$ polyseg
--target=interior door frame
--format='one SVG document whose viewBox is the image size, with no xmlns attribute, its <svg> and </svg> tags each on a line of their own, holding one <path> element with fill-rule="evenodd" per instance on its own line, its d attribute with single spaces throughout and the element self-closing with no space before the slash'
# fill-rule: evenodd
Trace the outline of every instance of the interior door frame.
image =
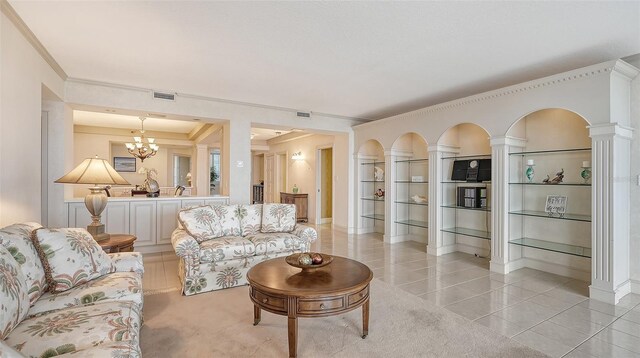
<svg viewBox="0 0 640 358">
<path fill-rule="evenodd" d="M 275 189 L 273 195 L 273 203 L 280 203 L 280 192 L 282 187 L 285 187 L 284 191 L 287 192 L 289 186 L 288 179 L 289 174 L 288 167 L 288 159 L 289 161 L 288 151 L 281 151 L 275 153 L 274 167 L 275 177 Z M 280 180 L 281 171 L 283 164 L 284 166 L 284 173 L 283 184 Z M 281 158 L 284 154 L 284 164 L 282 162 Z"/>
<path fill-rule="evenodd" d="M 335 190 L 333 184 L 333 180 L 335 169 L 335 156 L 333 143 L 329 145 L 322 145 L 316 146 L 316 178 L 315 205 L 316 209 L 315 222 L 317 224 L 333 223 L 333 217 L 335 210 L 335 198 L 334 194 Z M 331 194 L 332 202 L 332 219 L 323 219 L 321 209 L 322 211 L 321 200 L 322 194 L 321 190 L 322 184 L 322 179 L 321 175 L 322 169 L 322 149 L 332 149 L 332 161 L 331 170 L 332 190 Z"/>
<path fill-rule="evenodd" d="M 264 157 L 264 178 L 265 182 L 264 184 L 264 188 L 263 203 L 274 203 L 275 190 L 276 181 L 275 177 L 276 175 L 276 171 L 275 166 L 276 158 L 275 154 L 271 153 L 266 153 Z M 269 175 L 268 168 L 268 161 L 272 159 L 273 165 L 271 175 Z"/>
</svg>

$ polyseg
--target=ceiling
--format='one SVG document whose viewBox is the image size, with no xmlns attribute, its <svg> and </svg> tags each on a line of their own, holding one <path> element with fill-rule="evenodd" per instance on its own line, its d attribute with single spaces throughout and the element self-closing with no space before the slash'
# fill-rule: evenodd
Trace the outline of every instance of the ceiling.
<svg viewBox="0 0 640 358">
<path fill-rule="evenodd" d="M 263 128 L 251 127 L 252 140 L 258 141 L 263 140 L 265 141 L 291 132 L 291 130 L 273 129 L 267 128 Z"/>
<path fill-rule="evenodd" d="M 70 77 L 303 110 L 370 119 L 376 119 L 481 92 L 585 66 L 640 53 L 640 2 L 531 2 L 310 2 L 110 1 L 9 1 L 16 11 Z"/>
</svg>

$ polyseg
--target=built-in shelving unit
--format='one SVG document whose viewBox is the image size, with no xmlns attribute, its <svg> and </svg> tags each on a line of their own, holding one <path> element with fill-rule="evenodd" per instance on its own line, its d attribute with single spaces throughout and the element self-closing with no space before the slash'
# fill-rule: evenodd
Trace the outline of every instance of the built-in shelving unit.
<svg viewBox="0 0 640 358">
<path fill-rule="evenodd" d="M 474 181 L 452 180 L 452 175 L 455 161 L 492 159 L 490 155 L 484 154 L 476 155 L 445 155 L 441 158 L 443 171 L 440 176 L 442 192 L 440 207 L 442 211 L 442 226 L 440 230 L 443 234 L 444 245 L 457 245 L 459 250 L 463 247 L 466 252 L 478 250 L 488 250 L 488 245 L 485 240 L 491 240 L 491 181 L 478 182 Z"/>
<path fill-rule="evenodd" d="M 380 178 L 376 178 L 376 168 L 384 172 L 385 168 L 385 162 L 380 160 L 372 159 L 360 159 L 360 171 L 361 178 L 360 183 L 361 219 L 364 220 L 363 227 L 371 228 L 371 231 L 384 232 L 385 208 L 385 196 L 375 196 L 376 192 L 385 190 L 385 182 L 384 177 Z"/>
<path fill-rule="evenodd" d="M 395 222 L 398 235 L 404 235 L 411 236 L 414 240 L 419 237 L 419 241 L 426 242 L 428 234 L 428 202 L 429 184 L 428 180 L 429 176 L 429 163 L 427 158 L 400 158 L 394 161 L 396 172 L 394 184 L 395 184 L 395 197 L 394 201 L 395 211 Z"/>
<path fill-rule="evenodd" d="M 580 177 L 585 165 L 591 162 L 591 148 L 569 149 L 513 152 L 509 154 L 511 171 L 509 180 L 510 202 L 509 213 L 510 233 L 509 244 L 536 250 L 537 251 L 512 251 L 512 260 L 524 257 L 537 257 L 544 254 L 535 252 L 546 251 L 587 258 L 591 258 L 591 182 Z M 562 214 L 545 212 L 548 196 L 562 196 L 567 198 L 566 212 Z M 559 184 L 542 183 L 543 178 L 553 178 L 558 172 L 563 172 L 564 177 Z M 526 178 L 528 168 L 533 168 L 534 173 L 532 178 Z"/>
</svg>

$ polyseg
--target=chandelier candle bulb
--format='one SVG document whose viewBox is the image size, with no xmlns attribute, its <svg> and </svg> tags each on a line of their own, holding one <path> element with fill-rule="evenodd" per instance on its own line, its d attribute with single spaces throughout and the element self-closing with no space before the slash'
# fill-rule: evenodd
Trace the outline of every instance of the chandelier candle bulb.
<svg viewBox="0 0 640 358">
<path fill-rule="evenodd" d="M 590 162 L 588 161 L 583 161 L 582 163 L 582 167 L 584 168 L 588 168 L 591 167 Z"/>
<path fill-rule="evenodd" d="M 155 142 L 155 138 L 145 138 L 144 136 L 145 131 L 144 126 L 145 117 L 140 117 L 141 125 L 140 136 L 134 136 L 133 138 L 135 143 L 126 143 L 125 145 L 129 153 L 133 156 L 140 159 L 142 163 L 145 159 L 155 155 L 159 149 L 159 146 Z M 144 142 L 144 138 L 147 142 L 146 146 Z"/>
<path fill-rule="evenodd" d="M 527 161 L 527 165 L 530 166 L 536 165 L 534 163 L 534 160 L 532 159 L 528 159 Z"/>
</svg>

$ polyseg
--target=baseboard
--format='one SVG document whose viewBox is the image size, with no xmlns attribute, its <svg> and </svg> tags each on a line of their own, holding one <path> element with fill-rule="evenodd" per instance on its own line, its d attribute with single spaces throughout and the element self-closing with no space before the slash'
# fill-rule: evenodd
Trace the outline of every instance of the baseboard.
<svg viewBox="0 0 640 358">
<path fill-rule="evenodd" d="M 394 236 L 388 235 L 383 235 L 383 241 L 386 243 L 393 244 L 402 242 L 410 240 L 407 235 L 398 235 Z"/>
<path fill-rule="evenodd" d="M 357 234 L 362 234 L 375 233 L 376 231 L 375 227 L 371 226 L 373 227 L 361 227 L 357 229 Z"/>
<path fill-rule="evenodd" d="M 462 244 L 461 243 L 457 243 L 453 246 L 455 246 L 456 250 L 457 251 L 473 255 L 488 257 L 490 254 L 490 249 L 487 249 L 475 246 Z"/>
<path fill-rule="evenodd" d="M 328 224 L 333 222 L 332 219 L 333 218 L 321 218 L 318 224 Z"/>
<path fill-rule="evenodd" d="M 346 227 L 338 225 L 332 222 L 332 229 L 339 232 L 347 234 L 352 234 L 356 233 L 356 229 L 352 227 Z"/>
<path fill-rule="evenodd" d="M 490 271 L 493 272 L 505 275 L 509 273 L 511 268 L 509 263 L 502 263 L 494 262 L 492 259 L 490 262 Z"/>
<path fill-rule="evenodd" d="M 427 253 L 430 255 L 436 256 L 440 256 L 446 254 L 452 253 L 457 251 L 456 246 L 457 245 L 452 245 L 437 247 L 432 247 L 431 245 L 427 245 Z"/>
<path fill-rule="evenodd" d="M 614 290 L 603 289 L 596 287 L 593 284 L 589 286 L 589 292 L 590 298 L 596 300 L 615 305 L 619 302 L 621 298 L 630 293 L 631 293 L 631 281 L 629 280 L 621 284 Z"/>
<path fill-rule="evenodd" d="M 147 246 L 135 246 L 135 242 L 134 245 L 134 251 L 143 253 L 151 253 L 166 252 L 170 252 L 174 251 L 173 246 L 170 244 L 166 244 Z"/>
<path fill-rule="evenodd" d="M 529 258 L 522 258 L 518 260 L 510 262 L 510 270 L 514 271 L 521 268 L 526 267 L 562 276 L 589 282 L 591 281 L 591 273 L 586 271 L 580 270 L 562 265 L 555 264 L 550 262 L 537 260 Z"/>
</svg>

